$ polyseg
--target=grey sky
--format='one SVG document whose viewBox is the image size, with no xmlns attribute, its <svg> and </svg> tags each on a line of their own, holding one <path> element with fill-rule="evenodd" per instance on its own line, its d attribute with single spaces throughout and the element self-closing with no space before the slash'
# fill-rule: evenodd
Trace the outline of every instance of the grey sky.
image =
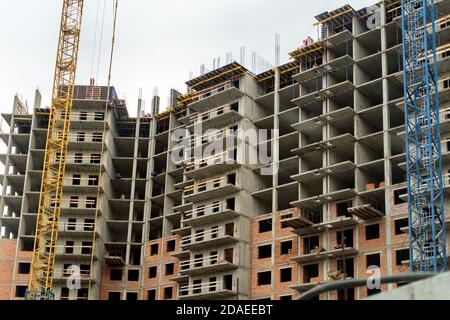
<svg viewBox="0 0 450 320">
<path fill-rule="evenodd" d="M 141 87 L 149 110 L 153 88 L 158 85 L 162 99 L 162 108 L 166 107 L 168 91 L 172 86 L 185 92 L 184 82 L 188 80 L 189 71 L 199 74 L 200 64 L 205 63 L 211 69 L 213 58 L 220 56 L 224 62 L 226 52 L 231 51 L 238 57 L 240 47 L 245 45 L 248 55 L 252 49 L 274 64 L 274 33 L 281 33 L 281 62 L 288 61 L 287 53 L 298 46 L 306 36 L 317 38 L 314 16 L 324 11 L 332 10 L 349 2 L 356 10 L 372 4 L 376 1 L 360 0 L 318 0 L 314 1 L 294 0 L 150 0 L 120 0 L 117 33 L 117 39 L 112 81 L 119 94 L 126 96 L 131 114 L 135 114 L 138 92 Z M 61 6 L 62 0 L 16 0 L 2 1 L 0 13 L 0 112 L 10 112 L 14 96 L 17 92 L 32 106 L 36 86 L 42 90 L 44 106 L 49 104 L 54 67 Z M 91 76 L 96 77 L 98 84 L 105 85 L 111 39 L 112 19 L 112 0 L 86 0 L 77 77 L 77 84 L 88 84 Z M 97 64 L 101 23 L 95 35 L 97 11 L 101 22 L 104 2 L 106 4 L 101 61 L 97 79 Z M 93 51 L 95 38 L 97 37 L 93 72 L 91 73 Z"/>
</svg>

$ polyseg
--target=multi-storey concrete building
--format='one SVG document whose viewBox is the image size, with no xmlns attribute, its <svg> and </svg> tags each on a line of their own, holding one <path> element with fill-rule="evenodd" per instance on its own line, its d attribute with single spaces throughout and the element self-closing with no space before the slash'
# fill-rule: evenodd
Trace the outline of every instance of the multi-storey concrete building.
<svg viewBox="0 0 450 320">
<path fill-rule="evenodd" d="M 306 40 L 303 46 L 290 53 L 291 61 L 257 76 L 238 63 L 231 63 L 187 82 L 188 92 L 179 97 L 178 105 L 161 114 L 148 116 L 129 117 L 123 100 L 118 99 L 114 91 L 107 97 L 107 87 L 76 87 L 62 216 L 59 234 L 54 290 L 58 299 L 277 299 L 291 299 L 320 283 L 347 278 L 366 278 L 369 266 L 379 266 L 382 276 L 408 271 L 408 250 L 405 157 L 405 133 L 403 103 L 403 68 L 400 0 L 385 0 L 373 7 L 356 11 L 348 5 L 317 16 L 320 40 Z M 8 149 L 1 158 L 6 171 L 2 176 L 0 262 L 0 299 L 23 298 L 28 280 L 45 144 L 48 110 L 41 107 L 38 94 L 33 111 L 28 114 L 19 100 L 15 100 L 13 114 L 2 114 L 10 131 L 0 134 Z M 437 19 L 439 86 L 445 190 L 449 188 L 450 122 L 450 1 L 436 1 L 439 10 Z M 359 299 L 379 291 L 361 288 L 322 294 L 320 299 Z M 80 268 L 81 288 L 71 291 L 67 282 L 72 264 Z M 239 134 L 267 128 L 276 134 L 255 142 Z M 219 152 L 193 158 L 195 151 L 207 151 L 211 142 L 224 148 Z M 263 162 L 256 156 L 267 148 L 271 163 Z M 189 137 L 173 137 L 179 129 L 187 130 Z M 178 154 L 192 162 L 175 162 L 172 157 Z M 392 289 L 396 285 L 383 285 L 381 290 Z M 189 147 L 181 152 L 180 143 Z"/>
</svg>

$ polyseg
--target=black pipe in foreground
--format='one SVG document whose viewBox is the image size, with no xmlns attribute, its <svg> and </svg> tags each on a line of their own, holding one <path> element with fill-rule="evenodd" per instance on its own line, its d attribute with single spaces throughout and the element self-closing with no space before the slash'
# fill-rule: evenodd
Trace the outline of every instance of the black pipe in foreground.
<svg viewBox="0 0 450 320">
<path fill-rule="evenodd" d="M 309 300 L 314 297 L 321 293 L 337 290 L 350 288 L 361 287 L 366 286 L 368 279 L 353 279 L 337 281 L 332 282 L 319 285 L 316 287 L 300 295 L 296 300 Z M 380 283 L 383 284 L 387 283 L 406 282 L 413 282 L 421 280 L 435 276 L 440 273 L 425 272 L 427 273 L 413 273 L 392 275 L 383 277 L 380 278 Z"/>
</svg>

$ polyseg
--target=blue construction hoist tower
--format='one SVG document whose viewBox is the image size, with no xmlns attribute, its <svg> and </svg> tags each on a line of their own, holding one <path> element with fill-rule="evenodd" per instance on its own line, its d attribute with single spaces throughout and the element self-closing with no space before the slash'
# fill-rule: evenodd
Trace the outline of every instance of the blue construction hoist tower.
<svg viewBox="0 0 450 320">
<path fill-rule="evenodd" d="M 405 110 L 408 195 L 410 254 L 410 267 L 412 272 L 440 272 L 447 270 L 445 235 L 445 222 L 440 129 L 437 74 L 436 53 L 435 8 L 434 0 L 402 0 L 403 61 L 404 65 L 404 88 Z"/>
</svg>

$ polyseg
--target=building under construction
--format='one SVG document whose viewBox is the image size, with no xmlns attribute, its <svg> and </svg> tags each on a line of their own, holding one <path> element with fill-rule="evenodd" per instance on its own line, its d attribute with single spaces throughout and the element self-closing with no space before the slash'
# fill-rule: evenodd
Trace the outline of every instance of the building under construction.
<svg viewBox="0 0 450 320">
<path fill-rule="evenodd" d="M 349 278 L 368 278 L 368 267 L 379 266 L 382 275 L 409 272 L 409 252 L 401 4 L 399 0 L 382 0 L 375 16 L 367 7 L 357 11 L 348 5 L 316 16 L 320 38 L 316 41 L 306 40 L 303 46 L 291 52 L 289 62 L 257 75 L 236 62 L 220 67 L 187 82 L 187 93 L 180 95 L 173 90 L 170 109 L 163 113 L 144 115 L 140 103 L 136 118 L 128 115 L 126 102 L 118 98 L 113 87 L 75 86 L 52 292 L 61 300 L 94 299 L 113 300 L 222 299 L 292 299 L 319 284 Z M 1 114 L 9 129 L 0 134 L 7 147 L 6 154 L 0 155 L 5 171 L 0 180 L 3 187 L 0 202 L 0 299 L 23 299 L 29 282 L 50 109 L 41 106 L 38 92 L 31 112 L 19 99 L 15 99 L 12 113 Z M 444 191 L 448 195 L 450 188 L 450 0 L 436 1 L 437 55 Z M 172 133 L 180 127 L 192 132 L 188 142 L 189 148 L 202 150 L 211 142 L 235 141 L 233 149 L 188 163 L 172 162 L 172 154 L 179 151 L 179 141 L 172 140 Z M 361 299 L 380 291 L 390 290 L 401 284 L 388 284 L 379 289 L 358 288 L 320 294 L 319 299 Z M 237 129 L 273 130 L 279 133 L 255 145 L 235 134 Z M 268 164 L 249 164 L 244 159 L 261 149 L 267 149 L 273 160 Z M 73 265 L 79 272 L 73 288 Z M 203 131 L 200 135 L 195 129 L 200 123 Z M 219 130 L 211 134 L 203 133 L 212 128 Z M 159 97 L 152 108 L 159 110 Z M 271 169 L 273 174 L 262 174 Z"/>
</svg>

